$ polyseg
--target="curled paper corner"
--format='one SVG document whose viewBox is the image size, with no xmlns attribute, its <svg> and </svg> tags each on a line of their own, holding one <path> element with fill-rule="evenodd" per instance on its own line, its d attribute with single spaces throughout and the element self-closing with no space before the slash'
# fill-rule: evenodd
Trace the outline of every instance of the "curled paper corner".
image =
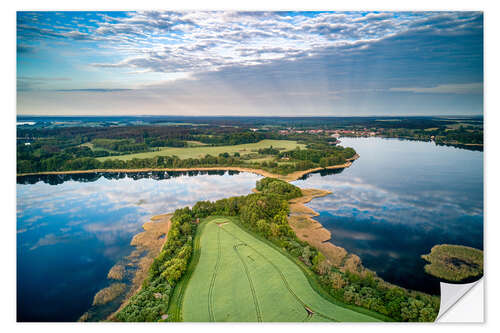
<svg viewBox="0 0 500 333">
<path fill-rule="evenodd" d="M 441 282 L 440 285 L 441 294 L 440 303 L 440 311 L 435 321 L 441 323 L 452 323 L 463 322 L 480 323 L 484 322 L 484 281 L 482 277 L 480 280 L 471 283 L 463 284 L 452 284 Z"/>
</svg>

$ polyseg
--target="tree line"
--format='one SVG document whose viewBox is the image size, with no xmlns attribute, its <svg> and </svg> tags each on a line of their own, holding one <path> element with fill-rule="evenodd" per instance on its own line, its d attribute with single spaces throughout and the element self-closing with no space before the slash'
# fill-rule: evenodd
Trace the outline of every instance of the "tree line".
<svg viewBox="0 0 500 333">
<path fill-rule="evenodd" d="M 155 169 L 182 168 L 239 166 L 266 170 L 270 172 L 284 175 L 296 171 L 306 170 L 318 167 L 326 167 L 345 163 L 346 159 L 354 156 L 355 152 L 352 148 L 321 146 L 311 146 L 311 148 L 301 149 L 280 153 L 277 161 L 264 162 L 260 163 L 249 160 L 237 153 L 232 156 L 228 153 L 222 153 L 217 156 L 207 155 L 201 158 L 195 158 L 181 159 L 176 156 L 156 156 L 151 158 L 123 160 L 110 158 L 100 161 L 98 157 L 110 156 L 106 151 L 93 150 L 86 146 L 72 146 L 65 148 L 58 148 L 52 145 L 47 145 L 40 141 L 30 146 L 18 145 L 17 160 L 17 173 L 31 173 L 51 171 L 66 171 L 108 169 Z M 278 162 L 285 161 L 285 163 Z"/>
</svg>

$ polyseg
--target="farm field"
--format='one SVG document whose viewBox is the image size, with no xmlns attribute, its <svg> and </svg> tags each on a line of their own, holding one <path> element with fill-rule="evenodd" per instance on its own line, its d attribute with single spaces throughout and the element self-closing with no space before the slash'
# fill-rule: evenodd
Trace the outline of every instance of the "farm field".
<svg viewBox="0 0 500 333">
<path fill-rule="evenodd" d="M 151 158 L 157 156 L 177 156 L 181 159 L 196 158 L 203 157 L 208 154 L 213 156 L 217 156 L 221 153 L 225 153 L 226 152 L 232 155 L 236 152 L 243 156 L 251 153 L 255 153 L 258 149 L 267 148 L 271 146 L 285 150 L 293 150 L 298 146 L 302 149 L 306 146 L 295 141 L 289 140 L 263 140 L 258 142 L 246 144 L 227 146 L 186 147 L 178 148 L 165 147 L 157 151 L 131 154 L 98 158 L 101 162 L 107 159 L 112 159 L 129 160 L 135 158 L 141 159 L 146 158 Z"/>
<path fill-rule="evenodd" d="M 210 218 L 202 227 L 198 245 L 200 252 L 198 261 L 192 273 L 184 285 L 180 295 L 178 308 L 182 314 L 180 319 L 187 322 L 288 322 L 317 321 L 366 322 L 379 320 L 370 316 L 330 302 L 317 293 L 311 286 L 307 278 L 297 264 L 269 245 L 245 231 L 230 218 Z"/>
</svg>

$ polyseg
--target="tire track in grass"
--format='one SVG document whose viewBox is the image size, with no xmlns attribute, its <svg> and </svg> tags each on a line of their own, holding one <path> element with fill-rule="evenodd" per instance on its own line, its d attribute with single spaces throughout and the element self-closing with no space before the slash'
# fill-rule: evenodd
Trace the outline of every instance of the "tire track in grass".
<svg viewBox="0 0 500 333">
<path fill-rule="evenodd" d="M 306 305 L 306 303 L 301 300 L 295 293 L 291 288 L 288 283 L 285 276 L 278 266 L 277 266 L 265 256 L 252 246 L 247 244 L 247 246 L 255 252 L 267 262 L 278 272 L 285 287 L 290 294 L 295 298 L 297 302 L 301 304 L 304 308 L 308 308 L 312 310 L 312 308 Z M 321 317 L 335 322 L 339 322 L 340 321 L 316 311 L 314 311 L 314 315 L 315 314 Z M 243 243 L 245 242 L 232 233 L 225 229 L 223 227 L 219 228 L 223 230 L 234 238 Z"/>
<path fill-rule="evenodd" d="M 208 303 L 209 321 L 211 322 L 215 322 L 214 308 L 213 293 L 216 279 L 218 271 L 220 266 L 221 250 L 220 235 L 220 231 L 221 227 L 219 226 L 218 225 L 217 236 L 217 257 L 215 266 L 211 281 L 209 286 L 208 297 Z"/>
<path fill-rule="evenodd" d="M 238 249 L 239 246 L 245 246 L 248 244 L 242 243 L 233 246 L 233 248 L 237 255 L 239 259 L 243 265 L 245 273 L 249 282 L 250 287 L 256 312 L 258 322 L 262 322 L 262 316 L 257 297 L 256 293 L 247 265 L 244 260 L 244 259 L 239 252 Z"/>
</svg>

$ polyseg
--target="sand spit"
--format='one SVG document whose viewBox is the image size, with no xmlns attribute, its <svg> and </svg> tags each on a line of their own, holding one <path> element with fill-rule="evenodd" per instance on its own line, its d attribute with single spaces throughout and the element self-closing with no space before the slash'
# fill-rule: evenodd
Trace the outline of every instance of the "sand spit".
<svg viewBox="0 0 500 333">
<path fill-rule="evenodd" d="M 350 254 L 343 248 L 335 245 L 330 242 L 331 237 L 331 233 L 312 217 L 320 215 L 305 205 L 313 199 L 331 194 L 329 191 L 314 189 L 302 189 L 303 196 L 289 201 L 290 209 L 289 223 L 299 239 L 306 242 L 320 251 L 326 257 L 330 264 L 338 268 L 343 271 L 348 270 L 352 272 L 364 273 L 367 270 L 362 266 L 360 258 L 356 255 Z"/>
</svg>

